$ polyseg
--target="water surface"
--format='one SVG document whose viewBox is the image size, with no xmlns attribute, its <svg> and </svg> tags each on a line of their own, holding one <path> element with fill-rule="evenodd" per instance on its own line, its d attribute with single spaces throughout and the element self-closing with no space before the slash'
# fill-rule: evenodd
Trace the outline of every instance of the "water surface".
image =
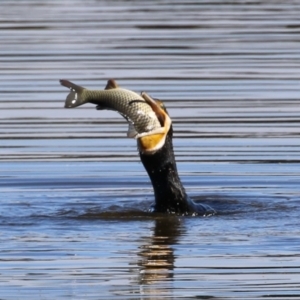
<svg viewBox="0 0 300 300">
<path fill-rule="evenodd" d="M 216 299 L 294 299 L 300 297 L 299 216 L 300 107 L 299 103 L 300 53 L 299 48 L 300 4 L 296 1 L 98 1 L 26 1 L 1 1 L 0 24 L 0 140 L 0 299 L 159 299 L 163 298 Z M 70 110 L 62 109 L 67 90 L 58 84 L 61 77 L 91 88 L 104 88 L 107 78 L 115 78 L 121 86 L 138 91 L 145 91 L 164 101 L 172 118 L 175 133 L 174 142 L 179 171 L 187 191 L 195 200 L 213 206 L 219 213 L 210 218 L 155 215 L 146 212 L 153 201 L 152 187 L 138 156 L 135 141 L 126 138 L 127 125 L 117 113 L 95 110 L 92 104 Z"/>
</svg>

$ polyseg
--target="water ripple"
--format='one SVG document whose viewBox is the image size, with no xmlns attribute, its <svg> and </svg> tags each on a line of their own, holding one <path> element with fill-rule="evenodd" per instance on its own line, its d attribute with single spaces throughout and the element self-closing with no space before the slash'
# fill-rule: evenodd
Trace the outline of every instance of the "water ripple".
<svg viewBox="0 0 300 300">
<path fill-rule="evenodd" d="M 166 1 L 92 1 L 70 0 L 61 2 L 29 0 L 21 2 L 2 0 L 0 16 L 0 112 L 0 228 L 0 286 L 2 299 L 151 299 L 155 298 L 224 299 L 294 299 L 299 297 L 299 156 L 299 75 L 300 57 L 298 36 L 300 24 L 299 13 L 300 5 L 295 1 Z M 59 85 L 59 78 L 66 78 L 90 88 L 104 88 L 108 78 L 116 78 L 120 85 L 138 92 L 145 91 L 164 101 L 172 118 L 175 133 L 174 142 L 179 171 L 188 193 L 197 201 L 211 205 L 219 212 L 215 217 L 201 218 L 152 215 L 146 212 L 153 201 L 152 188 L 138 157 L 135 141 L 126 138 L 126 123 L 116 112 L 96 111 L 91 104 L 72 110 L 63 109 L 66 90 Z"/>
</svg>

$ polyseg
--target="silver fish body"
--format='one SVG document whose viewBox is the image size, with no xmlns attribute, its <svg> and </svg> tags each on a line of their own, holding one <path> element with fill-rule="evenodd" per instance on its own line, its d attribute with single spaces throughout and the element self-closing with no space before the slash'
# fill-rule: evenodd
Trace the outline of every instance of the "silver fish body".
<svg viewBox="0 0 300 300">
<path fill-rule="evenodd" d="M 71 89 L 71 90 L 66 99 L 65 104 L 65 108 L 73 108 L 87 103 L 91 103 L 97 105 L 97 109 L 107 109 L 117 111 L 130 123 L 134 126 L 136 133 L 142 133 L 151 131 L 161 127 L 161 125 L 155 113 L 142 96 L 132 91 L 118 87 L 115 81 L 108 81 L 108 83 L 105 90 L 90 90 L 76 85 L 66 80 L 60 80 L 61 84 Z M 134 136 L 136 134 L 131 131 L 130 136 Z"/>
</svg>

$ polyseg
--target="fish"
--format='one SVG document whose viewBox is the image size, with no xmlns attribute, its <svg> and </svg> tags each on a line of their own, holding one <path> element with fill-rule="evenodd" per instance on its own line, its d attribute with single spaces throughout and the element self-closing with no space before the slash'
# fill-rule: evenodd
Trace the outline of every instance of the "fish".
<svg viewBox="0 0 300 300">
<path fill-rule="evenodd" d="M 96 110 L 111 110 L 116 111 L 122 115 L 126 119 L 129 124 L 129 127 L 127 135 L 129 137 L 139 137 L 140 134 L 154 132 L 162 127 L 161 123 L 153 107 L 155 107 L 151 100 L 147 99 L 133 91 L 119 87 L 114 79 L 109 79 L 104 90 L 91 90 L 73 83 L 65 79 L 61 79 L 60 84 L 70 89 L 70 91 L 65 100 L 65 108 L 74 108 L 87 103 L 91 103 L 97 105 Z"/>
<path fill-rule="evenodd" d="M 163 147 L 165 143 L 168 134 L 171 128 L 172 122 L 171 118 L 170 118 L 168 113 L 164 104 L 161 100 L 154 99 L 145 92 L 142 92 L 141 95 L 145 100 L 151 107 L 155 113 L 162 127 L 156 129 L 149 132 L 138 134 L 136 137 L 138 141 L 138 148 L 140 153 L 150 155 L 154 153 Z"/>
</svg>

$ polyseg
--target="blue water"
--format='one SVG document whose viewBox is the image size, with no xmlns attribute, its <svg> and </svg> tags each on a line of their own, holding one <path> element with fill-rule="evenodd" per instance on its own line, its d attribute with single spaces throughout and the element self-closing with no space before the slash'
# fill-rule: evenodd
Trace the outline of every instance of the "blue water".
<svg viewBox="0 0 300 300">
<path fill-rule="evenodd" d="M 298 36 L 300 23 L 300 4 L 291 0 L 280 2 L 258 1 L 147 1 L 32 1 L 2 1 L 0 13 L 0 224 L 0 299 L 208 299 L 300 299 L 299 218 L 300 190 L 299 186 L 300 134 L 299 78 L 300 56 Z M 173 122 L 175 151 L 180 175 L 188 194 L 197 201 L 211 205 L 218 213 L 211 217 L 189 217 L 157 215 L 146 212 L 154 200 L 151 184 L 139 159 L 135 140 L 126 138 L 127 125 L 117 113 L 108 111 L 96 111 L 92 104 L 69 110 L 63 109 L 67 90 L 58 84 L 61 77 L 90 88 L 104 88 L 108 78 L 115 78 L 120 85 L 138 92 L 145 91 L 165 102 Z"/>
</svg>

